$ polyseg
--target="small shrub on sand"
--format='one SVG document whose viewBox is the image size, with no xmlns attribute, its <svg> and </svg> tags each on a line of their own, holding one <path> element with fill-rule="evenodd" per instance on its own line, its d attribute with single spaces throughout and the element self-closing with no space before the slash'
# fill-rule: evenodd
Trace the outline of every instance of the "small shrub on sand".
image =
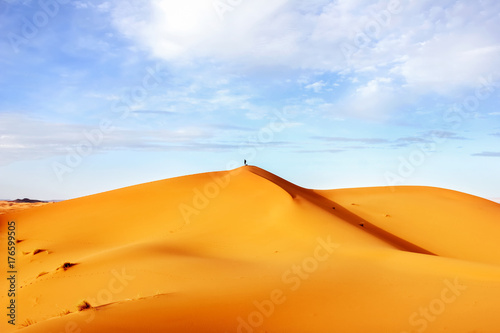
<svg viewBox="0 0 500 333">
<path fill-rule="evenodd" d="M 48 272 L 44 272 L 46 271 L 39 273 L 37 277 L 37 278 L 42 276 L 48 274 Z"/>
<path fill-rule="evenodd" d="M 78 312 L 79 311 L 83 311 L 89 309 L 93 308 L 92 307 L 92 305 L 88 302 L 85 300 L 82 301 L 82 302 L 77 305 Z"/>
<path fill-rule="evenodd" d="M 26 320 L 19 326 L 23 327 L 27 327 L 36 323 L 37 322 L 30 319 L 28 319 Z"/>
<path fill-rule="evenodd" d="M 65 263 L 61 265 L 58 269 L 63 269 L 65 271 L 70 268 L 78 264 L 76 263 L 65 262 Z"/>
</svg>

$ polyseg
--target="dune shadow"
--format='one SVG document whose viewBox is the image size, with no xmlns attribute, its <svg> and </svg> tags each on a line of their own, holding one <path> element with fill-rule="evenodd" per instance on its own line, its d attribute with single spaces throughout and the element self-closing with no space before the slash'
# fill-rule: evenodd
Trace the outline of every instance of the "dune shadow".
<svg viewBox="0 0 500 333">
<path fill-rule="evenodd" d="M 401 250 L 416 253 L 430 255 L 437 255 L 421 247 L 395 235 L 381 228 L 352 212 L 336 202 L 320 195 L 313 190 L 300 187 L 284 179 L 258 167 L 252 166 L 247 166 L 249 171 L 270 181 L 282 188 L 294 198 L 298 196 L 302 197 L 322 209 L 357 228 L 361 228 L 366 232 L 376 237 Z"/>
</svg>

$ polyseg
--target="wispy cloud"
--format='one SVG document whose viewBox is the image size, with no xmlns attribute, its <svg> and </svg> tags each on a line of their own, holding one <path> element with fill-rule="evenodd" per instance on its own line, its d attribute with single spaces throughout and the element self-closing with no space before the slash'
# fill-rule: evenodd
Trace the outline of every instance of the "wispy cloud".
<svg viewBox="0 0 500 333">
<path fill-rule="evenodd" d="M 414 136 L 410 137 L 405 137 L 399 138 L 395 141 L 402 143 L 404 145 L 408 144 L 421 143 L 426 143 L 431 142 L 431 140 L 424 136 Z"/>
<path fill-rule="evenodd" d="M 15 161 L 37 159 L 66 154 L 74 147 L 84 144 L 89 144 L 89 135 L 95 135 L 96 126 L 66 123 L 51 122 L 21 115 L 0 113 L 0 164 L 8 164 Z M 117 128 L 107 133 L 101 133 L 103 136 L 99 143 L 93 146 L 93 152 L 100 152 L 114 150 L 166 151 L 216 151 L 235 150 L 242 146 L 237 140 L 226 141 L 220 133 L 226 131 L 248 131 L 247 128 L 226 125 L 202 126 L 201 127 L 193 126 L 174 129 L 159 129 L 154 130 Z"/>
<path fill-rule="evenodd" d="M 313 83 L 312 83 L 305 86 L 305 90 L 306 89 L 312 90 L 317 93 L 321 92 L 326 85 L 326 83 L 322 81 L 318 81 Z"/>
<path fill-rule="evenodd" d="M 390 141 L 386 139 L 380 138 L 360 138 L 338 137 L 333 137 L 319 136 L 310 137 L 313 139 L 329 142 L 339 142 L 343 143 L 350 142 L 348 143 L 356 142 L 368 144 L 382 144 L 389 143 Z"/>
<path fill-rule="evenodd" d="M 458 135 L 458 133 L 449 131 L 441 130 L 433 130 L 423 133 L 424 138 L 425 137 L 436 137 L 441 139 L 458 140 L 469 140 L 466 137 Z"/>
<path fill-rule="evenodd" d="M 370 146 L 376 147 L 377 146 L 382 146 L 386 148 L 397 148 L 406 147 L 417 144 L 421 144 L 432 143 L 435 138 L 451 140 L 469 140 L 465 137 L 461 136 L 454 132 L 438 130 L 432 130 L 419 133 L 417 135 L 397 138 L 393 139 L 379 138 L 376 137 L 372 138 L 339 137 L 317 136 L 310 137 L 311 139 L 318 140 L 330 144 L 334 144 L 341 146 L 341 150 L 364 149 L 368 148 Z M 360 143 L 365 144 L 359 146 L 347 145 L 347 143 Z"/>
<path fill-rule="evenodd" d="M 135 110 L 131 112 L 138 116 L 148 114 L 160 115 L 165 116 L 169 116 L 177 114 L 174 112 L 163 110 Z"/>
<path fill-rule="evenodd" d="M 500 157 L 500 152 L 496 152 L 486 151 L 484 152 L 472 154 L 472 156 L 487 157 Z"/>
<path fill-rule="evenodd" d="M 310 154 L 319 153 L 338 153 L 346 151 L 342 149 L 311 149 L 309 150 L 298 150 L 295 152 L 300 153 L 312 153 Z"/>
</svg>

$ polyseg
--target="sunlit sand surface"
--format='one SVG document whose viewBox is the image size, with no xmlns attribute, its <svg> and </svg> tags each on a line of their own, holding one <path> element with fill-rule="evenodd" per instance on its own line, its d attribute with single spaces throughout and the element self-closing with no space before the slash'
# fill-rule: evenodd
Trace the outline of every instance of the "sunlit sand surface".
<svg viewBox="0 0 500 333">
<path fill-rule="evenodd" d="M 247 166 L 232 171 L 200 174 L 158 181 L 0 215 L 2 245 L 6 239 L 7 221 L 16 221 L 18 236 L 17 326 L 8 325 L 5 314 L 0 327 L 1 332 L 246 332 L 323 332 L 328 333 L 371 332 L 450 332 L 455 333 L 500 332 L 500 276 L 500 204 L 459 192 L 429 187 L 379 187 L 321 191 L 302 188 L 257 167 Z M 4 310 L 7 306 L 6 283 L 3 278 L 0 300 Z M 1 270 L 6 271 L 6 260 L 2 260 Z"/>
</svg>

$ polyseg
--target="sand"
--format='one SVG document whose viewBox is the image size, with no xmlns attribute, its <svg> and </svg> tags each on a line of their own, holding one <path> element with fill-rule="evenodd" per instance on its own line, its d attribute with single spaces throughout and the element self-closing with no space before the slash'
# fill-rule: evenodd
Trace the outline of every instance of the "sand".
<svg viewBox="0 0 500 333">
<path fill-rule="evenodd" d="M 36 203 L 20 202 L 10 201 L 0 200 L 0 215 L 30 208 L 41 206 L 48 204 L 52 203 L 50 202 L 34 202 Z"/>
<path fill-rule="evenodd" d="M 500 204 L 459 192 L 429 187 L 380 187 L 321 191 L 302 188 L 257 167 L 246 166 L 230 171 L 200 174 L 158 181 L 0 215 L 1 243 L 6 244 L 7 222 L 16 221 L 18 235 L 16 325 L 9 325 L 4 314 L 0 329 L 4 332 L 324 332 L 499 332 L 500 322 L 496 310 L 500 302 L 500 219 Z M 7 305 L 7 282 L 2 279 L 0 301 L 4 310 Z M 78 309 L 84 300 L 91 309 Z M 6 261 L 2 259 L 1 270 L 6 271 Z"/>
</svg>

